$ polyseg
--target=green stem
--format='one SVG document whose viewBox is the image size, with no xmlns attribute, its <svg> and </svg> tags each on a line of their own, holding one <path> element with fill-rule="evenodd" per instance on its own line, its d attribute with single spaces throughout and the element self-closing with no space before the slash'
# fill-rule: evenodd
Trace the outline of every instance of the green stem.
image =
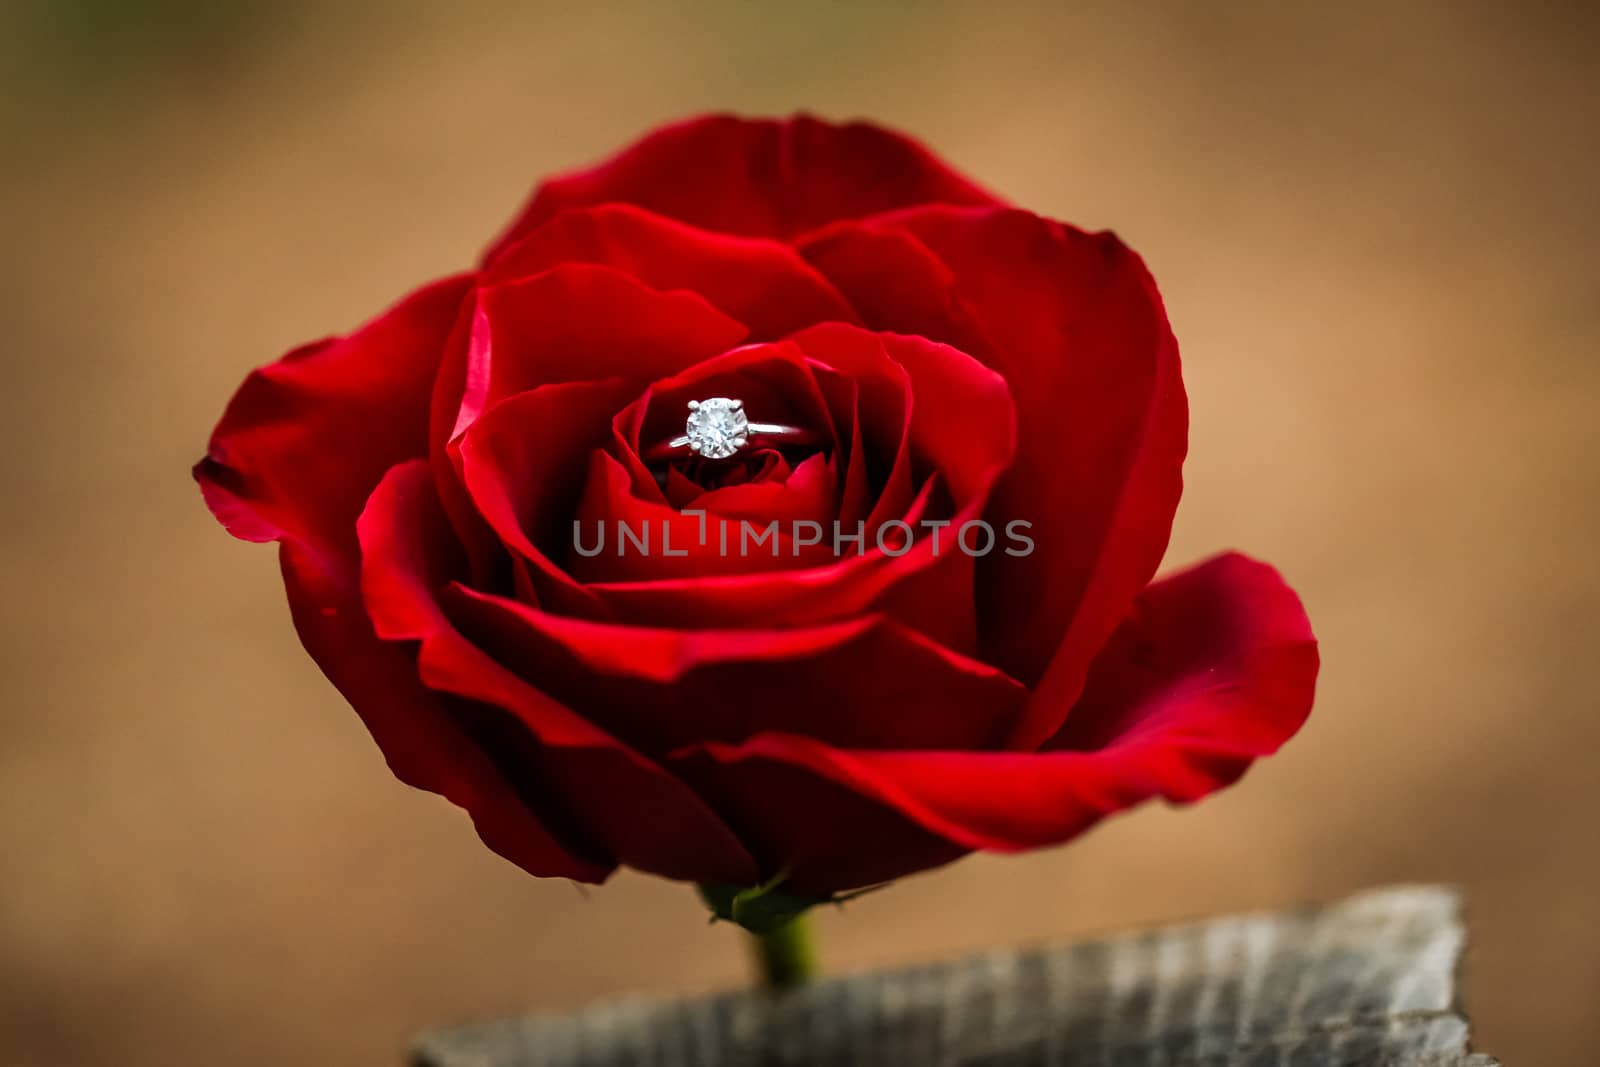
<svg viewBox="0 0 1600 1067">
<path fill-rule="evenodd" d="M 812 979 L 817 973 L 816 952 L 809 919 L 802 913 L 768 933 L 751 935 L 757 963 L 763 984 L 768 990 L 779 991 L 794 987 Z"/>
</svg>

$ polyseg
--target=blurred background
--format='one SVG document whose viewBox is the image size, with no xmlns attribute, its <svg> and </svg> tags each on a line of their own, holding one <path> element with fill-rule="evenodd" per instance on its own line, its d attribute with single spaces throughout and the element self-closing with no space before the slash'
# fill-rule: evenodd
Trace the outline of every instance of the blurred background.
<svg viewBox="0 0 1600 1067">
<path fill-rule="evenodd" d="M 1594 672 L 1600 588 L 1600 234 L 1598 9 L 1572 4 L 755 4 L 450 5 L 172 0 L 10 0 L 0 5 L 1 416 L 10 443 L 0 455 L 0 1062 L 30 1066 L 393 1064 L 411 1031 L 457 1017 L 566 1006 L 618 991 L 696 991 L 744 981 L 742 946 L 680 886 L 624 875 L 596 892 L 528 878 L 486 851 L 453 808 L 394 783 L 360 725 L 296 644 L 270 549 L 231 541 L 207 514 L 187 471 L 244 372 L 303 340 L 352 327 L 419 281 L 468 264 L 540 175 L 595 159 L 660 121 L 709 108 L 871 117 L 913 132 L 981 181 L 1029 208 L 1123 235 L 1153 266 L 1183 346 L 1193 415 L 1191 455 L 1170 565 L 1235 545 L 1278 563 L 1306 600 L 1325 650 L 1318 708 L 1302 735 L 1232 790 L 1192 810 L 1140 809 L 1064 849 L 1019 859 L 972 858 L 821 918 L 830 967 L 858 968 L 1233 909 L 1270 908 L 1392 881 L 1458 881 L 1471 892 L 1470 1004 L 1481 1045 L 1515 1065 L 1591 1064 L 1600 1041 L 1600 702 Z"/>
</svg>

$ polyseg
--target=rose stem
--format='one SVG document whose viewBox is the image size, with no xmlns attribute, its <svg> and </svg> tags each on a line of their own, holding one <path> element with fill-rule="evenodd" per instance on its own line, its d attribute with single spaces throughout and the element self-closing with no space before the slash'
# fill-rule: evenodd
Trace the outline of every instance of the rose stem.
<svg viewBox="0 0 1600 1067">
<path fill-rule="evenodd" d="M 763 986 L 772 991 L 784 990 L 801 984 L 813 978 L 817 970 L 816 953 L 809 920 L 803 913 L 791 919 L 783 925 L 765 934 L 750 935 Z"/>
</svg>

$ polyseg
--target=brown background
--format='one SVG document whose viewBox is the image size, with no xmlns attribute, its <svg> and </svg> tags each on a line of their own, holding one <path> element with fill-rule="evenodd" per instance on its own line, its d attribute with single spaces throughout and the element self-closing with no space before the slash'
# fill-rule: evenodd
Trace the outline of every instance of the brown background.
<svg viewBox="0 0 1600 1067">
<path fill-rule="evenodd" d="M 242 373 L 303 339 L 352 326 L 415 282 L 466 263 L 540 174 L 595 158 L 657 121 L 710 107 L 870 116 L 909 129 L 1016 202 L 1096 228 L 1115 227 L 1153 264 L 1183 343 L 1194 421 L 1188 488 L 1169 559 L 1176 565 L 1235 544 L 1277 562 L 1303 592 L 1326 653 L 1318 708 L 1303 735 L 1234 790 L 1192 811 L 1142 810 L 1065 849 L 1019 859 L 975 858 L 824 917 L 829 964 L 852 968 L 1227 909 L 1273 906 L 1395 880 L 1456 880 L 1471 889 L 1476 943 L 1470 978 L 1482 1044 L 1517 1065 L 1591 1064 L 1600 1053 L 1600 863 L 1596 635 L 1600 474 L 1596 18 L 1587 5 L 1129 5 L 1067 14 L 1045 4 L 393 6 L 39 0 L 0 7 L 3 420 L 0 646 L 0 1059 L 20 1065 L 387 1064 L 413 1029 L 449 1017 L 573 1003 L 622 989 L 698 990 L 744 978 L 735 935 L 707 927 L 686 888 L 624 875 L 597 892 L 530 880 L 483 849 L 455 810 L 392 782 L 369 740 L 293 639 L 270 550 L 231 542 L 206 514 L 186 471 Z"/>
</svg>

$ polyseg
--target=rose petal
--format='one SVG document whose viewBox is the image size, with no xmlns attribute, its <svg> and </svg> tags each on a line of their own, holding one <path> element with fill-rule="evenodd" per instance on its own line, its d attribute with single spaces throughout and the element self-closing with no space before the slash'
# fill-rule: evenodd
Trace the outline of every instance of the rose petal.
<svg viewBox="0 0 1600 1067">
<path fill-rule="evenodd" d="M 836 495 L 836 476 L 833 454 L 816 453 L 799 462 L 786 478 L 779 480 L 753 481 L 711 489 L 701 494 L 693 503 L 693 507 L 722 518 L 766 522 L 775 519 L 784 524 L 800 521 L 831 522 L 834 518 Z"/>
<path fill-rule="evenodd" d="M 684 753 L 674 762 L 695 784 L 701 796 L 724 812 L 756 859 L 765 879 L 782 875 L 785 890 L 819 896 L 884 883 L 951 862 L 973 850 L 927 827 L 897 806 L 868 797 L 844 777 L 818 772 L 786 752 L 770 758 L 763 753 L 772 738 L 798 736 L 767 734 L 744 746 L 707 745 Z"/>
<path fill-rule="evenodd" d="M 1218 749 L 1232 747 L 1242 759 L 1272 753 L 1299 728 L 1309 711 L 1319 661 L 1315 639 L 1301 601 L 1273 567 L 1238 553 L 1226 553 L 1152 584 L 1136 599 L 1133 610 L 1095 660 L 1084 693 L 1046 748 L 1094 751 L 1134 743 L 1148 736 L 1182 731 L 1192 737 L 1210 736 Z"/>
<path fill-rule="evenodd" d="M 497 733 L 494 754 L 509 760 L 520 776 L 514 784 L 560 807 L 593 845 L 616 861 L 669 878 L 747 883 L 756 873 L 749 856 L 727 828 L 680 780 L 509 672 L 465 638 L 450 623 L 434 596 L 450 579 L 449 525 L 436 497 L 426 461 L 414 461 L 395 467 L 377 488 L 358 525 L 363 556 L 361 590 L 377 634 L 388 641 L 419 642 L 417 666 L 424 684 L 510 715 L 522 730 Z"/>
<path fill-rule="evenodd" d="M 251 540 L 277 540 L 292 618 L 304 647 L 360 715 L 396 777 L 409 785 L 442 795 L 467 811 L 487 846 L 533 874 L 599 883 L 610 873 L 611 864 L 581 855 L 550 832 L 445 708 L 443 698 L 421 685 L 412 656 L 376 638 L 360 598 L 356 522 L 366 498 L 390 465 L 426 451 L 425 411 L 438 351 L 469 281 L 464 276 L 428 286 L 348 337 L 308 346 L 251 375 L 230 404 L 196 473 L 210 506 L 231 532 Z"/>
<path fill-rule="evenodd" d="M 867 412 L 882 408 L 901 421 L 892 436 L 906 439 L 914 461 L 937 473 L 948 484 L 958 504 L 986 494 L 1011 463 L 1016 444 L 1016 417 L 1012 395 L 1004 378 L 958 349 L 921 338 L 871 332 L 844 324 L 822 324 L 797 333 L 790 339 L 811 359 L 850 376 L 863 386 L 863 407 Z M 877 401 L 869 386 L 880 382 Z"/>
<path fill-rule="evenodd" d="M 661 753 L 699 740 L 740 741 L 764 730 L 793 731 L 850 748 L 987 748 L 1002 739 L 1028 696 L 1019 684 L 994 669 L 960 656 L 884 616 L 869 616 L 820 626 L 776 629 L 686 631 L 586 622 L 544 612 L 509 599 L 458 588 L 450 604 L 452 616 L 474 641 L 533 684 L 646 753 Z"/>
<path fill-rule="evenodd" d="M 784 345 L 744 347 L 652 388 L 662 395 L 704 393 L 694 387 L 714 367 L 778 365 L 798 359 L 857 384 L 864 410 L 898 414 L 913 467 L 922 468 L 920 490 L 904 514 L 893 517 L 914 527 L 921 539 L 905 554 L 893 559 L 874 546 L 876 527 L 864 530 L 868 550 L 860 556 L 844 541 L 845 558 L 794 568 L 789 552 L 765 573 L 755 573 L 750 559 L 737 557 L 742 530 L 729 530 L 731 560 L 721 555 L 720 527 L 707 543 L 718 552 L 670 560 L 635 553 L 628 567 L 613 559 L 584 568 L 586 591 L 606 602 L 610 617 L 657 626 L 699 628 L 716 619 L 721 626 L 761 626 L 775 617 L 803 626 L 881 610 L 965 655 L 976 648 L 976 623 L 972 607 L 974 559 L 955 544 L 956 530 L 983 515 L 990 486 L 1008 465 L 1014 432 L 1012 402 L 1003 379 L 961 352 L 919 338 L 878 335 L 841 323 L 804 330 Z M 653 513 L 640 493 L 624 505 L 625 483 L 609 476 L 586 498 L 591 520 L 627 512 L 639 519 Z M 651 414 L 646 440 L 668 432 Z M 923 522 L 949 523 L 953 528 L 930 533 Z M 912 399 L 896 404 L 892 395 L 907 391 Z M 681 531 L 673 529 L 673 546 L 683 548 Z M 950 492 L 947 474 L 960 489 Z"/>
<path fill-rule="evenodd" d="M 355 521 L 373 487 L 394 462 L 426 454 L 427 400 L 442 347 L 471 279 L 459 275 L 426 286 L 348 336 L 307 345 L 252 373 L 232 398 L 194 474 L 214 515 L 235 535 L 251 541 L 289 540 L 326 570 L 339 560 L 355 558 Z"/>
<path fill-rule="evenodd" d="M 606 880 L 615 863 L 574 848 L 550 832 L 561 821 L 549 807 L 535 811 L 468 732 L 467 724 L 452 716 L 445 697 L 421 684 L 414 655 L 404 648 L 378 639 L 366 614 L 354 573 L 330 574 L 322 569 L 319 556 L 287 541 L 280 552 L 293 621 L 304 647 L 360 716 L 395 776 L 410 786 L 441 795 L 468 813 L 480 837 L 490 849 L 533 875 L 597 883 Z"/>
<path fill-rule="evenodd" d="M 731 465 L 717 465 L 711 470 L 703 469 L 696 474 L 708 480 L 710 484 L 706 485 L 691 479 L 685 466 L 673 464 L 667 468 L 661 488 L 664 502 L 677 509 L 693 507 L 695 501 L 708 492 L 739 485 L 786 481 L 793 470 L 781 453 L 773 448 L 752 449 L 747 457 L 741 457 L 742 462 Z"/>
<path fill-rule="evenodd" d="M 909 435 L 912 405 L 912 381 L 902 366 L 888 356 L 881 339 L 862 342 L 856 350 L 867 358 L 843 359 L 839 368 L 826 363 L 829 346 L 825 340 L 802 330 L 791 339 L 807 358 L 818 386 L 834 414 L 835 431 L 847 456 L 837 512 L 842 526 L 853 531 L 857 522 L 865 522 L 867 530 L 876 530 L 887 521 L 903 518 L 918 490 Z"/>
<path fill-rule="evenodd" d="M 1015 748 L 1034 748 L 1057 727 L 1080 690 L 1090 660 L 1154 572 L 1165 550 L 1180 490 L 1188 420 L 1176 348 L 1159 296 L 1141 260 L 1110 234 L 1092 235 L 1015 210 L 930 207 L 898 212 L 821 235 L 808 254 L 839 285 L 873 327 L 950 331 L 1008 381 L 1017 403 L 1019 434 L 1016 461 L 994 494 L 990 512 L 999 522 L 1028 521 L 1035 549 L 1024 558 L 995 553 L 982 561 L 978 581 L 985 656 L 1047 694 L 1013 740 Z M 921 258 L 919 245 L 938 257 L 945 274 Z M 918 284 L 911 293 L 901 281 L 909 265 Z"/>
<path fill-rule="evenodd" d="M 565 263 L 591 263 L 616 268 L 657 291 L 690 290 L 747 327 L 752 340 L 774 340 L 802 327 L 823 321 L 856 321 L 854 311 L 836 289 L 788 245 L 770 240 L 740 237 L 701 229 L 624 203 L 563 210 L 503 251 L 487 273 L 490 284 L 526 277 Z"/>
<path fill-rule="evenodd" d="M 693 468 L 697 478 L 713 477 L 718 469 L 742 471 L 741 464 L 709 464 L 691 456 L 668 462 L 664 487 L 644 457 L 655 443 L 682 435 L 687 402 L 716 395 L 738 396 L 756 421 L 776 422 L 815 431 L 817 439 L 802 446 L 828 461 L 841 454 L 840 421 L 851 413 L 836 413 L 832 377 L 810 363 L 796 346 L 782 342 L 742 346 L 657 382 L 612 419 L 612 457 L 628 477 L 618 480 L 612 463 L 595 466 L 577 518 L 587 543 L 598 537 L 600 523 L 610 530 L 617 521 L 628 522 L 637 534 L 670 522 L 675 551 L 691 544 L 690 562 L 657 554 L 636 553 L 631 563 L 622 563 L 616 552 L 568 557 L 568 567 L 586 581 L 639 581 L 704 573 L 746 573 L 762 569 L 799 566 L 785 539 L 783 551 L 744 555 L 704 550 L 701 518 L 676 514 L 678 508 L 705 511 L 697 502 L 701 492 L 685 493 L 686 471 Z M 795 500 L 784 510 L 812 512 L 811 521 L 830 524 L 836 500 Z M 814 548 L 803 553 L 805 560 L 815 560 L 821 550 Z M 757 524 L 761 526 L 782 516 L 772 514 Z"/>
<path fill-rule="evenodd" d="M 866 123 L 830 124 L 802 114 L 787 120 L 749 120 L 727 115 L 711 115 L 663 127 L 605 162 L 546 182 L 484 258 L 487 263 L 565 207 L 624 202 L 709 230 L 753 236 L 786 237 L 842 218 L 854 218 L 917 204 L 997 204 L 998 199 L 954 171 L 910 138 Z"/>
<path fill-rule="evenodd" d="M 1010 852 L 1064 842 L 1107 815 L 1156 796 L 1180 803 L 1195 800 L 1235 781 L 1255 758 L 1271 753 L 1296 732 L 1310 711 L 1318 663 L 1316 644 L 1300 601 L 1271 567 L 1229 554 L 1149 587 L 1095 666 L 1078 707 L 1049 752 L 847 752 L 795 734 L 766 734 L 737 746 L 709 744 L 686 748 L 672 760 L 702 793 L 726 809 L 742 810 L 741 831 L 766 863 L 813 855 L 834 827 L 888 808 L 957 846 Z M 780 767 L 808 771 L 827 784 L 808 790 L 804 774 L 789 775 L 786 806 L 819 818 L 752 825 L 752 816 Z M 813 866 L 796 883 L 809 890 L 845 888 L 844 876 L 824 866 Z M 926 848 L 925 838 L 910 837 L 900 875 L 917 869 Z M 840 786 L 855 793 L 854 805 L 843 804 Z M 876 846 L 894 856 L 895 844 L 890 840 Z"/>
<path fill-rule="evenodd" d="M 690 514 L 634 495 L 629 472 L 607 453 L 595 452 L 590 455 L 587 479 L 580 503 L 572 514 L 573 529 L 561 565 L 575 580 L 591 587 L 597 583 L 646 583 L 667 580 L 696 580 L 729 575 L 747 575 L 818 566 L 835 560 L 830 543 L 801 544 L 789 536 L 792 527 L 775 515 L 751 522 L 757 530 L 774 521 L 780 524 L 776 542 L 750 552 L 740 551 L 740 520 L 715 515 L 697 502 Z M 762 486 L 786 492 L 785 486 Z M 726 492 L 757 487 L 741 486 Z"/>
<path fill-rule="evenodd" d="M 936 555 L 927 536 L 917 541 L 903 555 L 891 556 L 880 550 L 869 532 L 858 555 L 851 530 L 841 531 L 840 552 L 834 557 L 830 530 L 824 529 L 822 537 L 829 540 L 827 562 L 791 569 L 785 566 L 792 557 L 795 529 L 777 529 L 777 548 L 762 525 L 750 523 L 747 534 L 738 523 L 726 524 L 727 554 L 748 554 L 749 574 L 737 569 L 741 561 L 718 559 L 717 564 L 735 573 L 705 574 L 698 569 L 687 575 L 590 582 L 582 588 L 606 606 L 606 617 L 666 628 L 698 629 L 713 625 L 728 628 L 762 627 L 779 618 L 792 625 L 810 625 L 847 619 L 878 610 L 965 654 L 974 648 L 971 613 L 958 610 L 964 597 L 970 599 L 972 558 L 949 550 L 948 535 Z M 927 481 L 903 520 L 915 528 L 928 516 L 947 515 L 938 479 Z M 722 554 L 723 525 L 708 516 L 705 551 Z M 899 547 L 890 528 L 885 541 L 893 550 Z M 674 551 L 680 543 L 676 528 L 672 536 Z M 699 518 L 693 518 L 696 546 Z M 806 528 L 806 541 L 817 532 Z"/>
<path fill-rule="evenodd" d="M 635 384 L 619 379 L 547 385 L 503 400 L 476 421 L 453 447 L 462 484 L 477 513 L 523 567 L 520 572 L 533 599 L 551 608 L 593 617 L 607 614 L 601 602 L 566 571 L 563 563 L 572 550 L 572 523 L 585 490 L 592 460 L 609 436 L 611 415 L 634 396 Z"/>
<path fill-rule="evenodd" d="M 954 293 L 955 277 L 951 269 L 913 234 L 897 228 L 888 220 L 872 219 L 840 221 L 808 234 L 797 242 L 797 250 L 844 294 L 868 327 L 919 336 L 965 349 L 982 338 L 973 321 Z"/>
<path fill-rule="evenodd" d="M 644 384 L 677 372 L 736 345 L 745 337 L 746 329 L 692 292 L 658 293 L 613 268 L 569 263 L 521 280 L 480 289 L 468 344 L 451 353 L 439 375 L 445 398 L 459 398 L 448 440 L 458 438 L 482 413 L 502 399 L 548 384 L 616 377 Z"/>
</svg>

